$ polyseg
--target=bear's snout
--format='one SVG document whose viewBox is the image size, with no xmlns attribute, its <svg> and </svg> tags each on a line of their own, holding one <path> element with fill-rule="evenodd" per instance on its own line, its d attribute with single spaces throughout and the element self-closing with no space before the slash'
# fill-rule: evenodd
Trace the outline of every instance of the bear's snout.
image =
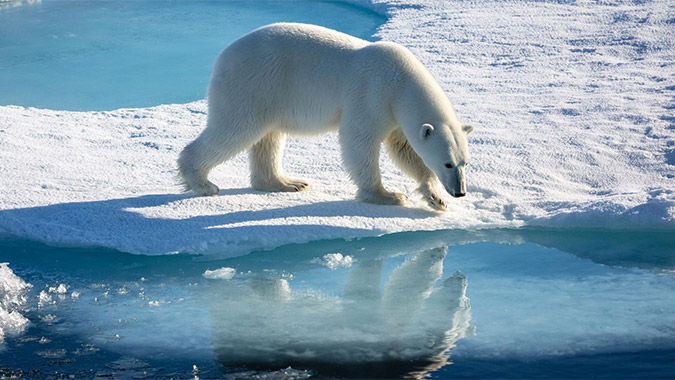
<svg viewBox="0 0 675 380">
<path fill-rule="evenodd" d="M 455 193 L 454 192 L 453 197 L 458 198 L 463 197 L 467 194 L 463 192 L 460 193 Z"/>
</svg>

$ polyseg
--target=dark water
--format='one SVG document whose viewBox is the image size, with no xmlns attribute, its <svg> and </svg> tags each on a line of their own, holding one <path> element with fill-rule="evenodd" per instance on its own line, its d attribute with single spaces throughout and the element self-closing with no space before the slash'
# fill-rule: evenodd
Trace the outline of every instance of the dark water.
<svg viewBox="0 0 675 380">
<path fill-rule="evenodd" d="M 571 378 L 672 378 L 675 374 L 675 239 L 669 231 L 625 231 L 524 229 L 518 230 L 416 232 L 347 241 L 335 240 L 288 246 L 225 260 L 179 255 L 155 257 L 137 256 L 106 249 L 51 247 L 38 243 L 7 238 L 0 241 L 0 262 L 7 262 L 15 274 L 32 286 L 20 311 L 31 323 L 23 332 L 7 335 L 0 351 L 0 374 L 25 378 L 283 378 Z M 62 283 L 67 290 L 62 293 L 54 290 Z"/>
</svg>

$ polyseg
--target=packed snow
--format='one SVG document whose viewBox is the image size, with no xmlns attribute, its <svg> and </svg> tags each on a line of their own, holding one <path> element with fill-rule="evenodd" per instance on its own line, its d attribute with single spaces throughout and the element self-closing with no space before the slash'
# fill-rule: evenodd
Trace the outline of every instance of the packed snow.
<svg viewBox="0 0 675 380">
<path fill-rule="evenodd" d="M 675 128 L 674 107 L 675 42 L 672 38 L 675 8 L 669 0 L 594 2 L 579 2 L 380 0 L 369 5 L 389 18 L 374 37 L 400 43 L 411 49 L 436 77 L 453 102 L 461 120 L 477 127 L 468 140 L 472 157 L 467 170 L 468 195 L 462 199 L 448 199 L 448 212 L 441 214 L 429 210 L 415 193 L 416 183 L 402 174 L 384 154 L 380 161 L 386 188 L 407 193 L 411 199 L 406 207 L 369 205 L 354 200 L 355 189 L 341 165 L 336 134 L 288 139 L 283 165 L 288 173 L 311 182 L 311 191 L 298 193 L 263 193 L 250 189 L 247 154 L 242 154 L 213 170 L 210 179 L 222 188 L 217 197 L 196 197 L 183 192 L 176 177 L 176 159 L 181 149 L 205 128 L 206 101 L 104 112 L 74 112 L 7 106 L 0 109 L 0 232 L 55 244 L 105 246 L 136 254 L 201 253 L 231 256 L 290 243 L 324 239 L 375 236 L 402 231 L 510 227 L 529 225 L 610 227 L 675 228 Z"/>
</svg>

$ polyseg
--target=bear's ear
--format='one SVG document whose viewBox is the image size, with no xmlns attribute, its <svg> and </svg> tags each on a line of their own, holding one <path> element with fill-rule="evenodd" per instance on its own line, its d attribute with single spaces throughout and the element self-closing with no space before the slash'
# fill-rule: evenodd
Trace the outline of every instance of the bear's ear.
<svg viewBox="0 0 675 380">
<path fill-rule="evenodd" d="M 474 129 L 474 127 L 472 125 L 468 124 L 463 124 L 462 126 L 462 130 L 467 134 L 471 133 Z"/>
<path fill-rule="evenodd" d="M 430 124 L 426 123 L 424 124 L 423 124 L 420 130 L 420 136 L 422 140 L 424 140 L 428 138 L 431 134 L 434 129 L 434 127 Z"/>
</svg>

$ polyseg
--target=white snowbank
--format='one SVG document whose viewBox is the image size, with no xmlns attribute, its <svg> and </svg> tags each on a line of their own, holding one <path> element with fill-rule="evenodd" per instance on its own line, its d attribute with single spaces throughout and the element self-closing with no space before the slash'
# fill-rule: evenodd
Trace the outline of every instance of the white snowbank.
<svg viewBox="0 0 675 380">
<path fill-rule="evenodd" d="M 522 225 L 675 228 L 675 122 L 673 111 L 675 42 L 671 39 L 673 11 L 668 1 L 557 4 L 549 2 L 501 1 L 482 0 L 476 1 L 376 1 L 375 9 L 385 9 L 390 18 L 376 37 L 405 44 L 428 66 L 448 93 L 461 119 L 477 126 L 470 136 L 471 162 L 467 171 L 469 195 L 461 199 L 449 199 L 449 212 L 442 214 L 432 213 L 414 193 L 415 183 L 400 173 L 385 155 L 381 160 L 385 187 L 413 195 L 407 207 L 367 205 L 353 200 L 354 188 L 341 166 L 336 134 L 289 140 L 285 154 L 285 170 L 311 182 L 310 192 L 274 194 L 257 192 L 249 188 L 247 156 L 243 154 L 217 168 L 210 178 L 223 189 L 218 197 L 198 198 L 182 193 L 175 177 L 175 161 L 180 150 L 205 127 L 205 102 L 103 112 L 67 112 L 8 106 L 0 109 L 0 232 L 58 244 L 99 245 L 139 254 L 162 254 L 174 252 L 213 253 L 230 256 L 289 243 L 323 239 L 371 236 L 402 231 L 459 228 L 517 227 Z"/>
<path fill-rule="evenodd" d="M 13 271 L 9 268 L 8 263 L 0 263 L 0 344 L 3 343 L 6 335 L 17 335 L 24 331 L 29 323 L 29 320 L 21 314 L 26 304 L 26 293 L 32 286 L 24 281 L 13 273 Z"/>
</svg>

